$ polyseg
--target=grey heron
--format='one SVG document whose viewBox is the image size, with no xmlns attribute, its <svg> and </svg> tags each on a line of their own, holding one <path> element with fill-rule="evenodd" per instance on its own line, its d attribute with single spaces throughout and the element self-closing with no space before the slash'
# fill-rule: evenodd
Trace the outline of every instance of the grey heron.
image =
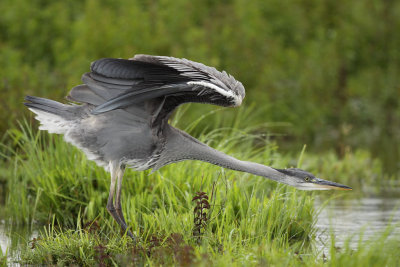
<svg viewBox="0 0 400 267">
<path fill-rule="evenodd" d="M 83 151 L 88 157 L 111 173 L 111 179 L 107 210 L 126 233 L 134 238 L 126 223 L 121 208 L 121 192 L 123 175 L 126 165 L 139 171 L 150 169 L 157 170 L 166 165 L 185 160 L 199 160 L 237 171 L 246 172 L 305 190 L 327 190 L 332 189 L 351 190 L 351 187 L 317 178 L 309 172 L 296 168 L 278 169 L 252 162 L 242 161 L 211 148 L 183 131 L 173 127 L 168 122 L 168 118 L 179 105 L 190 102 L 205 103 L 230 107 L 240 106 L 245 95 L 245 90 L 242 84 L 224 71 L 220 72 L 214 68 L 189 60 L 163 56 L 137 55 L 130 59 L 103 58 L 92 63 L 90 71 L 82 76 L 83 83 L 71 89 L 67 97 L 72 103 L 66 104 L 43 98 L 27 96 L 25 105 L 34 113 L 41 124 L 39 129 L 46 130 L 50 133 L 63 134 L 65 140 Z"/>
</svg>

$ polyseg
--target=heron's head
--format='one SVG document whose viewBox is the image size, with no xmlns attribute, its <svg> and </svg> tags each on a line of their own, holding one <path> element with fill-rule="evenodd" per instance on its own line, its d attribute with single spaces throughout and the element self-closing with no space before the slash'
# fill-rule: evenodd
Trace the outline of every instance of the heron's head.
<svg viewBox="0 0 400 267">
<path fill-rule="evenodd" d="M 288 184 L 301 190 L 333 190 L 331 189 L 340 190 L 352 190 L 352 188 L 344 185 L 325 180 L 316 177 L 312 174 L 303 170 L 296 168 L 291 168 L 287 169 L 275 169 L 285 175 L 285 179 L 284 183 Z"/>
</svg>

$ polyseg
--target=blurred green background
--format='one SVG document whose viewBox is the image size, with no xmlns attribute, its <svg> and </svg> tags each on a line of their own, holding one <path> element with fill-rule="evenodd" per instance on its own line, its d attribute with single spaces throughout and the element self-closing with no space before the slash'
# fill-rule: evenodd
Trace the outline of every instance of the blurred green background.
<svg viewBox="0 0 400 267">
<path fill-rule="evenodd" d="M 241 127 L 270 122 L 269 132 L 273 133 L 282 150 L 298 152 L 305 143 L 308 150 L 316 153 L 334 150 L 340 157 L 355 149 L 365 149 L 382 160 L 387 173 L 400 173 L 400 0 L 362 0 L 355 1 L 339 0 L 275 0 L 261 1 L 227 0 L 222 1 L 202 0 L 187 1 L 107 0 L 98 1 L 2 0 L 0 4 L 0 130 L 1 136 L 21 118 L 30 116 L 22 104 L 24 95 L 33 95 L 62 100 L 70 88 L 80 83 L 80 75 L 88 71 L 90 62 L 103 57 L 129 58 L 138 53 L 183 57 L 225 70 L 242 82 L 246 89 L 245 107 L 223 111 L 221 116 L 209 119 L 220 126 L 229 126 L 229 118 L 250 109 Z M 204 105 L 192 105 L 182 125 L 215 108 Z M 198 132 L 208 126 L 203 123 L 198 126 Z"/>
</svg>

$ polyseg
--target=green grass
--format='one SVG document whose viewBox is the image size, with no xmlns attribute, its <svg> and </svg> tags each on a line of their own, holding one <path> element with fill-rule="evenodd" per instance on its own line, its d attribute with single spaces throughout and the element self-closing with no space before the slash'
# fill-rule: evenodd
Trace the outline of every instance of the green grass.
<svg viewBox="0 0 400 267">
<path fill-rule="evenodd" d="M 6 266 L 7 262 L 7 252 L 3 253 L 3 252 L 0 248 L 0 266 L 3 267 L 1 266 Z"/>
<path fill-rule="evenodd" d="M 126 237 L 121 238 L 119 227 L 107 213 L 105 207 L 108 194 L 109 174 L 91 162 L 78 150 L 64 142 L 60 136 L 31 131 L 30 126 L 23 124 L 20 128 L 8 131 L 14 145 L 1 148 L 7 164 L 3 174 L 7 179 L 6 197 L 7 213 L 10 223 L 20 225 L 44 225 L 45 229 L 40 232 L 40 239 L 28 243 L 26 248 L 21 250 L 21 264 L 72 264 L 90 266 L 95 264 L 118 265 L 146 264 L 151 265 L 232 265 L 318 266 L 323 264 L 324 259 L 313 246 L 316 215 L 313 203 L 313 193 L 296 190 L 259 177 L 223 169 L 206 163 L 191 161 L 174 164 L 163 168 L 155 173 L 127 171 L 124 177 L 122 202 L 124 214 L 134 234 L 139 237 L 139 243 L 135 244 Z M 296 166 L 299 161 L 302 167 L 323 177 L 332 172 L 338 177 L 337 182 L 348 181 L 350 166 L 362 166 L 353 168 L 358 177 L 370 176 L 372 170 L 363 168 L 363 164 L 372 164 L 367 156 L 349 154 L 344 162 L 330 155 L 327 162 L 300 150 L 295 160 L 279 154 L 276 145 L 261 135 L 254 135 L 252 129 L 238 130 L 234 128 L 224 128 L 200 135 L 198 139 L 236 157 L 278 167 Z M 325 259 L 328 265 L 336 266 L 351 259 L 349 266 L 357 266 L 356 262 L 382 263 L 390 265 L 394 260 L 385 258 L 395 256 L 396 243 L 385 243 L 388 239 L 387 235 L 368 245 L 360 242 L 361 249 L 354 251 L 346 247 L 339 251 L 331 250 L 331 259 Z M 200 240 L 193 236 L 195 203 L 191 200 L 199 192 L 206 192 L 211 206 L 208 212 L 208 221 Z M 321 192 L 317 194 L 331 196 L 338 193 Z M 374 183 L 374 177 L 365 179 L 365 183 Z M 374 248 L 379 249 L 379 254 L 372 253 Z M 376 163 L 377 172 L 381 167 Z M 352 181 L 356 185 L 362 181 Z"/>
<path fill-rule="evenodd" d="M 40 239 L 30 242 L 30 246 L 35 248 L 23 250 L 21 263 L 28 264 L 48 264 L 90 266 L 98 265 L 103 266 L 138 266 L 148 265 L 153 266 L 164 265 L 169 266 L 173 265 L 182 266 L 203 266 L 207 265 L 218 266 L 345 266 L 353 267 L 364 266 L 398 266 L 400 262 L 398 254 L 400 248 L 399 237 L 390 239 L 389 235 L 393 230 L 395 226 L 389 226 L 382 233 L 376 234 L 374 238 L 367 240 L 360 238 L 357 249 L 350 248 L 350 238 L 343 247 L 337 247 L 333 235 L 328 256 L 315 249 L 308 247 L 295 246 L 280 242 L 263 240 L 256 242 L 225 242 L 216 247 L 212 246 L 210 241 L 205 240 L 200 244 L 194 244 L 191 240 L 187 240 L 183 234 L 175 233 L 168 235 L 155 235 L 148 241 L 135 244 L 126 235 L 122 238 L 116 235 L 107 235 L 97 228 L 93 231 L 90 227 L 82 228 L 78 226 L 75 230 L 58 230 L 52 225 L 43 231 L 43 235 Z"/>
</svg>

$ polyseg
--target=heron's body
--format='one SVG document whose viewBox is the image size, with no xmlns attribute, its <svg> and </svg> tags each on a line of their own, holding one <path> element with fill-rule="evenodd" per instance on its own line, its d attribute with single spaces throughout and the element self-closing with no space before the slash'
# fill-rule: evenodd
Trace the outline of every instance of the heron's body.
<svg viewBox="0 0 400 267">
<path fill-rule="evenodd" d="M 225 72 L 220 72 L 213 68 L 189 60 L 155 56 L 137 55 L 132 60 L 114 59 L 102 59 L 92 63 L 91 72 L 83 75 L 82 79 L 84 83 L 73 88 L 67 97 L 67 99 L 80 104 L 63 104 L 47 99 L 27 96 L 25 105 L 34 112 L 41 123 L 40 129 L 64 135 L 65 140 L 83 150 L 89 159 L 111 172 L 110 192 L 107 209 L 126 232 L 127 226 L 121 210 L 120 197 L 123 173 L 126 166 L 139 170 L 158 169 L 168 164 L 184 160 L 199 160 L 235 170 L 251 173 L 307 190 L 340 188 L 349 189 L 348 187 L 316 178 L 311 174 L 298 169 L 288 169 L 280 170 L 256 163 L 242 161 L 229 156 L 206 145 L 184 132 L 169 125 L 168 118 L 177 106 L 189 102 L 205 103 L 226 106 L 240 106 L 245 94 L 243 85 Z M 115 202 L 113 202 L 115 187 L 117 185 Z M 128 235 L 133 236 L 129 230 Z"/>
<path fill-rule="evenodd" d="M 71 109 L 75 109 L 78 115 L 73 119 L 69 120 L 61 118 L 54 122 L 50 119 L 46 119 L 46 114 L 39 113 L 37 117 L 42 123 L 41 129 L 47 130 L 51 132 L 63 134 L 66 141 L 78 147 L 87 155 L 88 159 L 95 161 L 100 166 L 105 167 L 109 172 L 109 162 L 116 161 L 123 165 L 127 165 L 137 170 L 146 170 L 154 166 L 156 158 L 164 142 L 156 142 L 156 136 L 163 132 L 158 127 L 149 127 L 150 118 L 138 118 L 125 110 L 115 110 L 97 115 L 92 115 L 91 112 L 94 107 L 90 105 L 83 106 L 71 106 Z M 61 127 L 59 125 L 66 125 Z"/>
</svg>

